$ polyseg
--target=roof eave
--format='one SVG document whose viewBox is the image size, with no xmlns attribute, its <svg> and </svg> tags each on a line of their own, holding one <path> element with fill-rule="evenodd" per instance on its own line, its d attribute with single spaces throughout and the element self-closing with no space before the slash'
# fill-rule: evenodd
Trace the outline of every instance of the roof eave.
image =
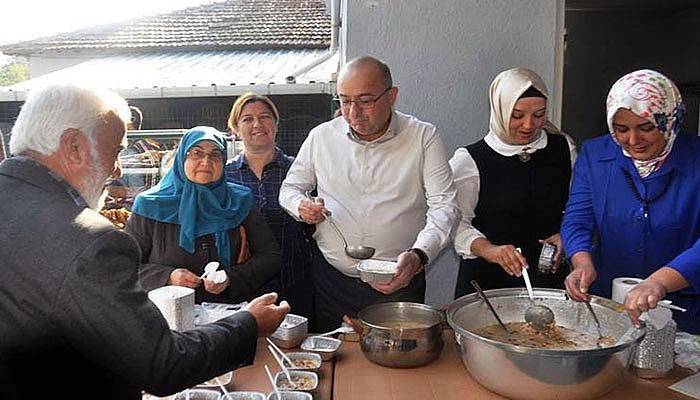
<svg viewBox="0 0 700 400">
<path fill-rule="evenodd" d="M 311 82 L 296 84 L 265 84 L 243 85 L 220 85 L 181 87 L 162 87 L 144 88 L 114 89 L 119 95 L 127 99 L 166 98 L 216 97 L 224 97 L 239 96 L 248 92 L 253 92 L 265 95 L 321 94 L 333 95 L 335 88 L 335 82 Z M 0 102 L 25 102 L 30 90 L 10 91 L 0 92 Z"/>
<path fill-rule="evenodd" d="M 21 56 L 25 57 L 54 55 L 59 56 L 82 55 L 89 53 L 96 52 L 102 55 L 141 52 L 146 53 L 150 52 L 169 51 L 215 51 L 238 50 L 270 50 L 323 49 L 329 47 L 330 42 L 324 39 L 313 43 L 309 42 L 301 43 L 291 43 L 283 46 L 278 43 L 260 43 L 225 45 L 209 45 L 205 46 L 197 45 L 150 46 L 146 45 L 142 46 L 127 46 L 112 48 L 108 48 L 97 46 L 88 46 L 72 48 L 52 48 L 50 47 L 39 50 L 25 49 L 11 49 L 7 50 L 0 46 L 0 51 L 6 55 Z"/>
</svg>

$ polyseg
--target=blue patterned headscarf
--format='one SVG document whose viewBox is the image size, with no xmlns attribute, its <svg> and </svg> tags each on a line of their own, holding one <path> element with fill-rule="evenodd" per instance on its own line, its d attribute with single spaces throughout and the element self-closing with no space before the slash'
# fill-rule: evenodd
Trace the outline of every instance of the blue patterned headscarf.
<svg viewBox="0 0 700 400">
<path fill-rule="evenodd" d="M 158 184 L 137 196 L 132 211 L 137 214 L 162 222 L 180 224 L 179 246 L 191 254 L 195 252 L 195 238 L 214 233 L 220 262 L 225 266 L 231 266 L 231 250 L 227 232 L 241 224 L 248 215 L 254 201 L 250 189 L 242 185 L 226 182 L 224 174 L 215 182 L 205 185 L 193 183 L 186 177 L 184 166 L 187 153 L 193 146 L 202 141 L 210 141 L 226 155 L 225 139 L 222 133 L 211 127 L 200 126 L 191 129 L 183 136 L 175 157 L 173 167 L 161 180 Z"/>
</svg>

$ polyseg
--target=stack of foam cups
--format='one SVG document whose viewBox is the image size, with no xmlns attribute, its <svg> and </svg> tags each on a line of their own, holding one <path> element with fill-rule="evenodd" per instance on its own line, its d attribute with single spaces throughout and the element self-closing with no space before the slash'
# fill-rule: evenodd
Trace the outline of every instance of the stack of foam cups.
<svg viewBox="0 0 700 400">
<path fill-rule="evenodd" d="M 194 328 L 194 309 L 195 297 L 194 290 L 190 288 L 178 286 L 166 286 L 148 291 L 148 297 L 157 307 L 167 322 L 171 330 L 183 331 Z"/>
</svg>

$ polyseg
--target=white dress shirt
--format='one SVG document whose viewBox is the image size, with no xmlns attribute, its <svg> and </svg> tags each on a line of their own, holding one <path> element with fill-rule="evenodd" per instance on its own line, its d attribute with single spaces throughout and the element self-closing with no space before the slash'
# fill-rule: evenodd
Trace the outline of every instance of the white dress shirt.
<svg viewBox="0 0 700 400">
<path fill-rule="evenodd" d="M 410 248 L 421 248 L 430 260 L 434 260 L 442 248 L 447 245 L 459 217 L 455 190 L 444 147 L 434 126 L 394 110 L 387 133 L 373 142 L 363 141 L 353 134 L 342 116 L 313 128 L 304 142 L 281 187 L 278 203 L 299 220 L 298 207 L 306 191 L 317 189 L 319 197 L 324 199 L 326 208 L 331 211 L 333 220 L 344 234 L 349 244 L 375 247 L 374 259 L 395 260 L 400 253 Z M 346 256 L 341 238 L 326 221 L 318 224 L 314 237 L 327 261 L 341 272 L 352 277 L 360 276 L 355 268 L 357 260 Z"/>
<path fill-rule="evenodd" d="M 457 192 L 459 206 L 462 216 L 457 229 L 454 241 L 455 251 L 464 259 L 478 258 L 471 252 L 471 243 L 478 238 L 485 238 L 485 236 L 471 224 L 475 216 L 475 209 L 478 204 L 480 185 L 479 170 L 469 151 L 463 147 L 456 150 L 455 154 L 449 161 L 454 177 L 454 181 Z M 548 142 L 546 134 L 542 134 L 534 141 L 526 145 L 511 145 L 500 139 L 496 134 L 488 133 L 484 139 L 487 145 L 499 154 L 507 157 L 526 152 L 530 154 L 546 147 Z M 573 167 L 577 154 L 574 143 L 568 136 L 564 135 L 569 146 L 571 163 Z"/>
</svg>

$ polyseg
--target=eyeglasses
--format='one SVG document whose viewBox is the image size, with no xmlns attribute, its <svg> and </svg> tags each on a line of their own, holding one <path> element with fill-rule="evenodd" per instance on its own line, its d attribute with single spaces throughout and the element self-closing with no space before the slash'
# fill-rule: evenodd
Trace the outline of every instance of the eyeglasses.
<svg viewBox="0 0 700 400">
<path fill-rule="evenodd" d="M 212 161 L 216 163 L 223 162 L 224 158 L 224 154 L 219 150 L 214 150 L 210 153 L 205 152 L 205 151 L 198 147 L 194 147 L 189 150 L 186 154 L 188 158 L 194 161 L 200 161 L 208 157 Z"/>
<path fill-rule="evenodd" d="M 374 108 L 377 101 L 387 93 L 392 87 L 388 87 L 380 94 L 375 97 L 361 97 L 355 100 L 350 100 L 337 97 L 333 99 L 337 106 L 343 109 L 349 109 L 353 103 L 357 106 L 364 110 L 366 110 Z"/>
</svg>

